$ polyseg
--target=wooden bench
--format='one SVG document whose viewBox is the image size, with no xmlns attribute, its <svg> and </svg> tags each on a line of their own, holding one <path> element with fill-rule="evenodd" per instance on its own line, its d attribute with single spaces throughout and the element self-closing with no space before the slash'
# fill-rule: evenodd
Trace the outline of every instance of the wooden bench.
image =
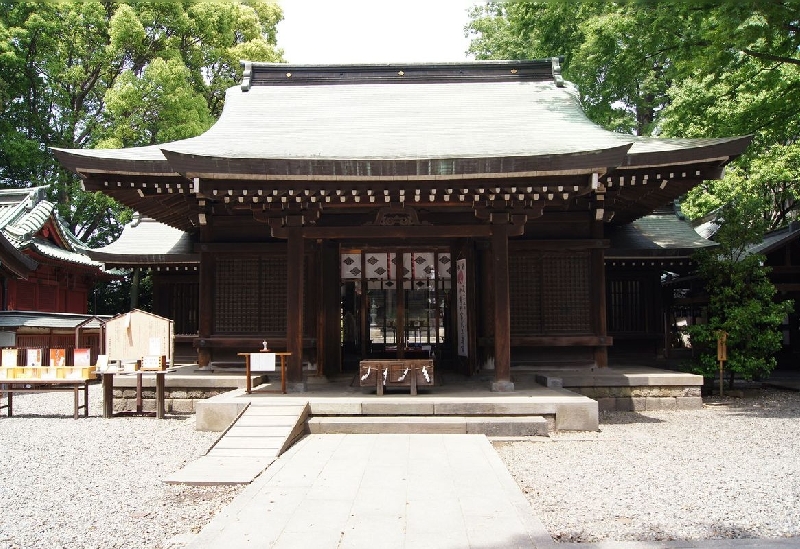
<svg viewBox="0 0 800 549">
<path fill-rule="evenodd" d="M 385 387 L 410 387 L 410 395 L 417 395 L 417 387 L 422 386 L 434 386 L 434 368 L 433 359 L 379 359 L 375 360 L 360 360 L 359 378 L 361 387 L 375 386 L 378 395 L 383 395 Z"/>
<path fill-rule="evenodd" d="M 82 408 L 86 418 L 89 414 L 88 403 L 88 386 L 90 381 L 96 378 L 94 366 L 82 367 L 60 366 L 23 366 L 9 367 L 0 367 L 0 394 L 5 395 L 7 400 L 5 405 L 0 406 L 0 410 L 6 409 L 8 418 L 13 416 L 13 393 L 73 391 L 74 396 L 74 418 L 78 419 Z M 83 392 L 83 404 L 80 404 L 79 394 Z"/>
</svg>

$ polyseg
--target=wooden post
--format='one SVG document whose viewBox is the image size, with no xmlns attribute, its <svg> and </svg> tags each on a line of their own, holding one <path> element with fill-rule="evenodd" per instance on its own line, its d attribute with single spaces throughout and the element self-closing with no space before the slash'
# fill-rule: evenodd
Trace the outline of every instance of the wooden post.
<svg viewBox="0 0 800 549">
<path fill-rule="evenodd" d="M 397 350 L 396 358 L 404 358 L 405 354 L 405 344 L 406 340 L 405 331 L 405 313 L 404 266 L 404 251 L 401 249 L 397 249 L 395 254 L 396 294 L 396 324 L 395 339 Z"/>
<path fill-rule="evenodd" d="M 508 214 L 492 214 L 492 240 L 494 295 L 495 299 L 494 318 L 495 380 L 491 387 L 493 391 L 509 392 L 514 390 L 514 385 L 511 379 L 510 366 L 510 297 L 508 263 Z"/>
<path fill-rule="evenodd" d="M 604 253 L 604 249 L 593 249 L 590 251 L 591 275 L 590 284 L 592 287 L 590 293 L 593 297 L 592 301 L 593 303 L 592 310 L 595 320 L 595 331 L 596 335 L 603 338 L 607 336 L 606 288 Z M 597 345 L 594 350 L 594 359 L 597 367 L 603 368 L 608 366 L 608 347 L 604 345 Z"/>
<path fill-rule="evenodd" d="M 590 249 L 590 294 L 592 298 L 592 312 L 594 319 L 594 329 L 596 335 L 603 338 L 607 336 L 607 313 L 605 264 L 604 257 L 605 251 L 601 248 Z M 604 345 L 594 347 L 594 359 L 597 367 L 603 368 L 608 366 L 608 347 Z M 592 237 L 597 239 L 604 238 L 604 222 L 600 219 L 595 219 L 592 223 Z"/>
<path fill-rule="evenodd" d="M 133 269 L 131 282 L 130 295 L 130 309 L 137 309 L 139 305 L 140 276 L 141 272 L 141 267 L 134 267 Z"/>
<path fill-rule="evenodd" d="M 727 359 L 727 333 L 721 330 L 717 332 L 717 358 L 719 362 L 719 382 L 720 396 L 723 397 L 724 369 L 724 363 Z"/>
<path fill-rule="evenodd" d="M 321 328 L 318 346 L 318 360 L 322 360 L 322 372 L 329 376 L 341 373 L 341 345 L 340 322 L 341 318 L 340 305 L 340 256 L 338 244 L 330 241 L 323 241 L 320 248 L 321 256 L 321 290 L 322 296 L 320 301 L 321 307 L 319 314 L 321 318 Z"/>
<path fill-rule="evenodd" d="M 211 336 L 213 332 L 214 320 L 214 312 L 216 263 L 212 253 L 201 251 L 200 256 L 199 281 L 198 322 L 198 335 L 200 340 Z M 200 368 L 207 368 L 212 358 L 212 352 L 210 348 L 204 347 L 198 347 L 198 364 Z"/>
<path fill-rule="evenodd" d="M 289 392 L 305 392 L 302 368 L 303 350 L 303 283 L 304 247 L 302 221 L 302 216 L 288 216 L 287 221 L 287 231 L 288 235 L 287 246 L 287 351 L 291 353 L 287 373 L 287 388 Z"/>
</svg>

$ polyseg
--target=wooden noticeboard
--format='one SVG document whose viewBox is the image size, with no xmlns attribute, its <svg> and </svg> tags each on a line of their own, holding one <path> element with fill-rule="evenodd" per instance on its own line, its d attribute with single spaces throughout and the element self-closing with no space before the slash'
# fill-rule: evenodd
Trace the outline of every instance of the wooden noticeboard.
<svg viewBox="0 0 800 549">
<path fill-rule="evenodd" d="M 172 364 L 174 353 L 174 343 L 173 320 L 137 309 L 118 315 L 107 322 L 106 327 L 106 353 L 110 361 L 136 361 L 146 356 L 156 356 L 165 355 L 167 363 Z"/>
</svg>

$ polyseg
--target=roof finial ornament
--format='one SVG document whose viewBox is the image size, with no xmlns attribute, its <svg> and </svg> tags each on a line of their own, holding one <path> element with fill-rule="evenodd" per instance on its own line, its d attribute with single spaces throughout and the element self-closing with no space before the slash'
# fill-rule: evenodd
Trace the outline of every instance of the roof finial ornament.
<svg viewBox="0 0 800 549">
<path fill-rule="evenodd" d="M 252 72 L 252 65 L 251 61 L 242 61 L 240 62 L 243 67 L 242 81 L 241 86 L 241 90 L 245 92 L 250 90 L 250 80 Z"/>
<path fill-rule="evenodd" d="M 551 59 L 553 76 L 556 86 L 560 88 L 565 86 L 564 80 L 561 74 L 561 67 L 560 63 L 561 59 L 560 57 L 552 57 Z"/>
</svg>

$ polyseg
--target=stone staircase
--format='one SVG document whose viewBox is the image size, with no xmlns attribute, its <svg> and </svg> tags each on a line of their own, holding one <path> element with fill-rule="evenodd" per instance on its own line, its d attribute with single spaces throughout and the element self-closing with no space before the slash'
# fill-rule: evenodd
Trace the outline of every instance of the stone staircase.
<svg viewBox="0 0 800 549">
<path fill-rule="evenodd" d="M 549 436 L 548 421 L 541 416 L 360 416 L 325 416 L 308 418 L 308 426 L 310 434 L 483 434 L 496 437 L 536 436 Z"/>
</svg>

